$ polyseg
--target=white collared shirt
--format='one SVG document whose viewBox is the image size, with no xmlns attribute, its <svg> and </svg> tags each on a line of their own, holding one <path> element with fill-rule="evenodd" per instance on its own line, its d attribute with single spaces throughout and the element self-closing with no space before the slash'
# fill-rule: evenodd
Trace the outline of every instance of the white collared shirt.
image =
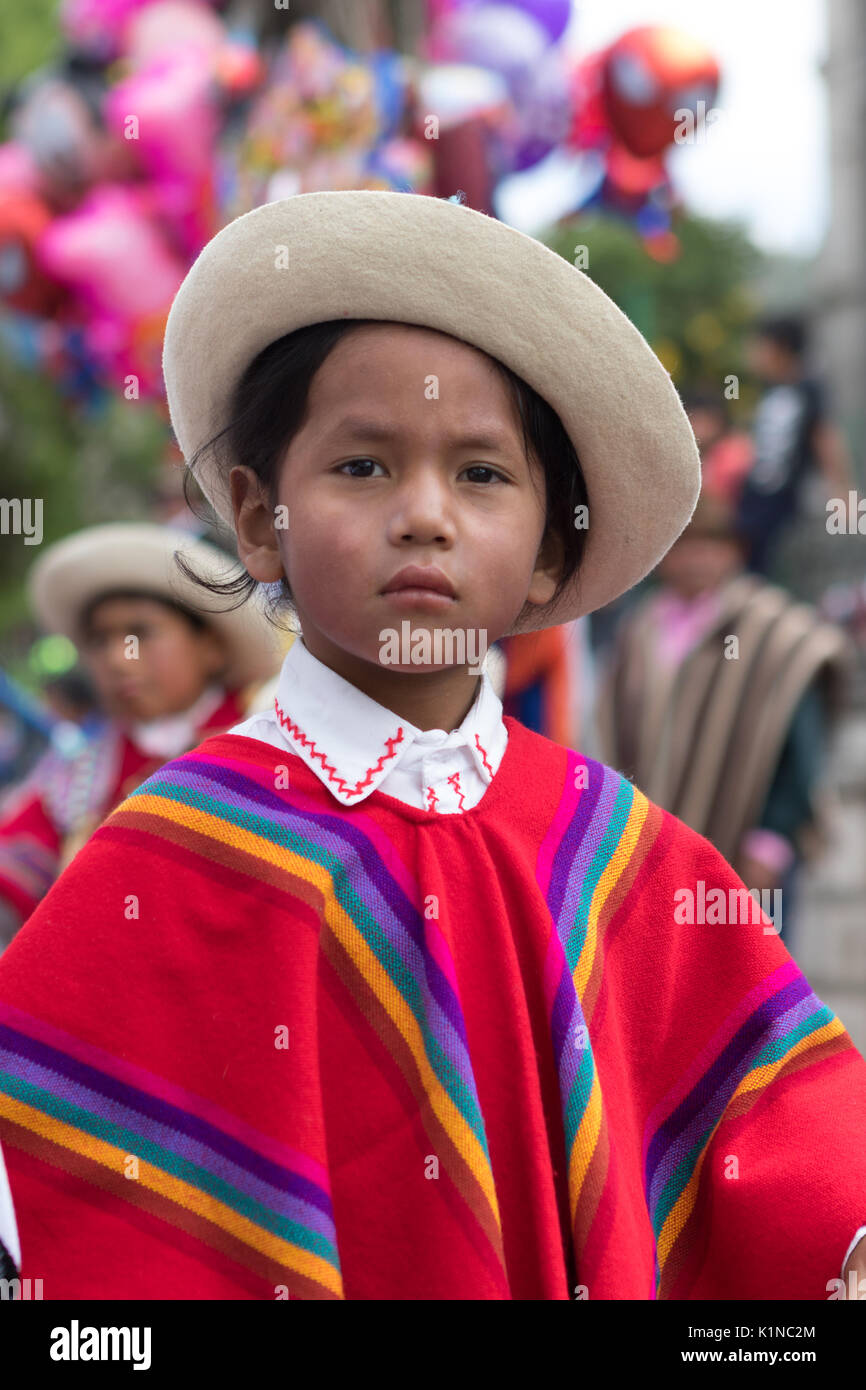
<svg viewBox="0 0 866 1390">
<path fill-rule="evenodd" d="M 284 659 L 278 679 L 273 707 L 256 714 L 229 730 L 297 753 L 344 806 L 358 805 L 375 789 L 417 808 L 454 814 L 478 804 L 499 767 L 507 742 L 507 731 L 502 718 L 502 703 L 485 668 L 474 703 L 458 729 L 423 731 L 364 694 L 310 652 L 299 633 Z"/>
</svg>

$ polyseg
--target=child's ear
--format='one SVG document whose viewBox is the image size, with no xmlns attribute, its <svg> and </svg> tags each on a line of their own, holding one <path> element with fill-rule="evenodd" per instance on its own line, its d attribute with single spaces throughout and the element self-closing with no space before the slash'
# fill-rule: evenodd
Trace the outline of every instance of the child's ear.
<svg viewBox="0 0 866 1390">
<path fill-rule="evenodd" d="M 542 540 L 536 559 L 536 563 L 531 579 L 526 602 L 539 606 L 547 604 L 553 596 L 561 573 L 564 556 L 564 549 L 562 539 L 556 531 L 548 530 Z"/>
<path fill-rule="evenodd" d="M 237 539 L 238 556 L 250 575 L 259 582 L 277 582 L 283 578 L 283 564 L 273 516 L 266 487 L 250 467 L 236 466 L 231 469 L 229 478 Z"/>
</svg>

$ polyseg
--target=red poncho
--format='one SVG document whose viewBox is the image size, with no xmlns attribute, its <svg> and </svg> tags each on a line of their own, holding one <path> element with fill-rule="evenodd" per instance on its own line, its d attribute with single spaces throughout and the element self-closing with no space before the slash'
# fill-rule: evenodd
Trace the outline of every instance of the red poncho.
<svg viewBox="0 0 866 1390">
<path fill-rule="evenodd" d="M 414 809 L 377 790 L 359 807 L 343 808 L 299 757 L 239 735 L 216 736 L 146 780 L 92 837 L 0 960 L 0 1129 L 21 1236 L 24 1277 L 43 1278 L 44 1298 L 299 1299 L 824 1299 L 866 1210 L 866 1065 L 839 1021 L 819 1000 L 764 918 L 730 921 L 742 883 L 708 842 L 652 803 L 617 773 L 505 720 L 510 739 L 499 771 L 479 804 L 459 816 Z"/>
</svg>

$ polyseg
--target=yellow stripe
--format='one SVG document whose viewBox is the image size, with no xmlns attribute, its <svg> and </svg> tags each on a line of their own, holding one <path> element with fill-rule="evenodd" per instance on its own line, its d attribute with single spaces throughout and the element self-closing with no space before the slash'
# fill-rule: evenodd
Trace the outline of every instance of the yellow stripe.
<svg viewBox="0 0 866 1390">
<path fill-rule="evenodd" d="M 597 924 L 605 902 L 627 866 L 637 844 L 649 807 L 648 799 L 636 789 L 630 812 L 615 850 L 604 869 L 592 897 L 588 915 L 587 931 L 581 952 L 574 971 L 574 981 L 579 998 L 583 998 L 592 970 L 596 954 L 598 938 Z"/>
<path fill-rule="evenodd" d="M 569 1190 L 571 1197 L 571 1208 L 572 1220 L 576 1215 L 578 1203 L 586 1177 L 597 1143 L 601 1127 L 603 1110 L 601 1090 L 598 1075 L 594 1072 L 590 1095 L 573 1144 L 569 1164 Z"/>
<path fill-rule="evenodd" d="M 479 1183 L 498 1225 L 500 1220 L 495 1188 L 489 1162 L 477 1137 L 431 1068 L 424 1046 L 422 1033 L 414 1014 L 352 920 L 336 899 L 330 874 L 324 867 L 241 827 L 230 825 L 208 812 L 157 796 L 142 794 L 123 803 L 138 812 L 169 820 L 263 860 L 312 884 L 322 895 L 326 920 L 403 1037 L 414 1057 L 431 1104 L 441 1123 Z"/>
<path fill-rule="evenodd" d="M 638 841 L 649 807 L 649 801 L 635 788 L 630 811 L 616 847 L 601 875 L 590 902 L 585 939 L 573 975 L 577 996 L 582 1000 L 592 971 L 598 944 L 598 922 L 605 903 L 627 865 Z M 576 1135 L 569 1160 L 569 1187 L 573 1218 L 599 1137 L 603 1115 L 603 1103 L 599 1078 L 593 1061 L 593 1078 L 589 1098 Z"/>
<path fill-rule="evenodd" d="M 284 1267 L 293 1270 L 322 1285 L 339 1297 L 343 1294 L 341 1275 L 330 1262 L 262 1228 L 209 1194 L 153 1166 L 138 1156 L 139 1178 L 132 1179 L 176 1204 L 193 1212 Z M 120 1174 L 124 1174 L 124 1163 L 130 1153 L 0 1092 L 0 1112 L 13 1122 L 57 1144 Z"/>
<path fill-rule="evenodd" d="M 743 1078 L 735 1095 L 757 1089 L 771 1083 L 780 1069 L 787 1061 L 809 1049 L 845 1032 L 844 1024 L 834 1015 L 824 1026 L 801 1039 L 779 1060 L 748 1072 Z"/>
<path fill-rule="evenodd" d="M 769 1085 L 784 1065 L 793 1058 L 845 1031 L 844 1026 L 836 1016 L 820 1029 L 798 1041 L 777 1061 L 748 1072 L 742 1079 L 729 1101 L 729 1106 L 737 1096 Z M 658 1262 L 661 1268 L 691 1213 L 696 1197 L 703 1161 L 718 1127 L 725 1117 L 724 1111 L 713 1129 L 702 1151 L 690 1180 L 667 1217 L 657 1243 Z"/>
</svg>

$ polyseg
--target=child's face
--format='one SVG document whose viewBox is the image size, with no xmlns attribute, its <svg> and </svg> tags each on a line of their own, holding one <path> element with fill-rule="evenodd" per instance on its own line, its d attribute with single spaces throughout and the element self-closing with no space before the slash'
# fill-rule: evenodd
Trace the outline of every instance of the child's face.
<svg viewBox="0 0 866 1390">
<path fill-rule="evenodd" d="M 117 719 L 144 722 L 182 712 L 193 705 L 224 664 L 225 656 L 220 639 L 208 627 L 199 632 L 181 615 L 160 602 L 146 598 L 106 598 L 92 609 L 82 644 L 82 656 L 106 713 Z"/>
<path fill-rule="evenodd" d="M 746 350 L 749 368 L 761 381 L 772 383 L 788 380 L 797 367 L 797 358 L 772 338 L 756 334 L 747 340 Z"/>
<path fill-rule="evenodd" d="M 742 568 L 743 560 L 741 549 L 735 540 L 718 537 L 686 534 L 679 539 L 660 561 L 657 572 L 661 580 L 672 588 L 683 598 L 692 598 L 723 583 Z"/>
<path fill-rule="evenodd" d="M 688 416 L 699 450 L 712 444 L 724 433 L 725 419 L 720 413 L 702 406 L 695 406 L 688 411 Z"/>
<path fill-rule="evenodd" d="M 273 528 L 274 516 L 239 518 L 239 548 L 249 571 L 262 581 L 287 576 L 308 648 L 339 669 L 341 653 L 378 665 L 384 633 L 408 620 L 413 634 L 422 629 L 481 629 L 486 647 L 509 630 L 527 600 L 540 605 L 552 597 L 558 570 L 538 562 L 544 526 L 544 477 L 540 464 L 525 457 L 519 419 L 505 381 L 485 353 L 426 328 L 384 324 L 354 330 L 338 343 L 312 381 L 305 423 L 287 450 L 278 483 L 277 503 L 288 526 Z M 456 596 L 438 601 L 384 593 L 387 584 L 407 565 L 436 566 L 452 583 Z M 236 504 L 248 486 L 233 477 Z M 394 664 L 393 671 L 418 672 L 418 666 Z"/>
</svg>

